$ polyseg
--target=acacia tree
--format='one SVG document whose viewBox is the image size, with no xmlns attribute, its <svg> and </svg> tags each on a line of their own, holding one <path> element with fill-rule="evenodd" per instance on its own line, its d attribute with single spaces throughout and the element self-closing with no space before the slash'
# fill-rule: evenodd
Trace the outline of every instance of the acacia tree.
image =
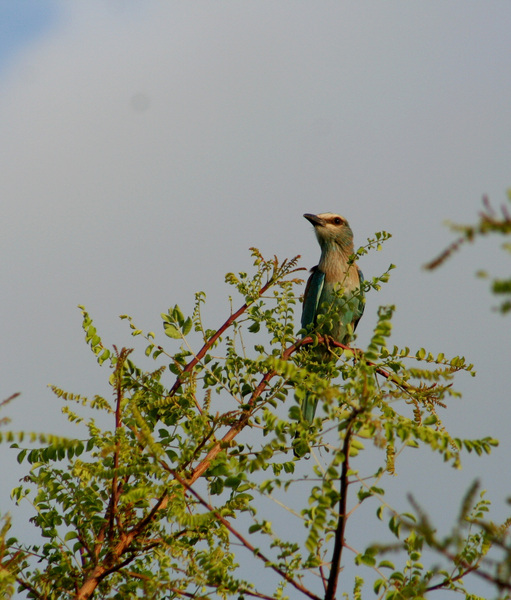
<svg viewBox="0 0 511 600">
<path fill-rule="evenodd" d="M 491 544 L 506 548 L 505 525 L 498 528 L 482 520 L 489 504 L 475 487 L 468 491 L 457 523 L 449 537 L 439 538 L 420 506 L 401 515 L 384 501 L 385 473 L 394 473 L 399 454 L 413 447 L 436 453 L 455 468 L 463 451 L 489 454 L 495 439 L 464 440 L 451 437 L 438 416 L 448 400 L 457 398 L 452 381 L 458 371 L 473 372 L 465 359 L 389 345 L 393 306 L 379 307 L 376 327 L 367 348 L 346 347 L 313 331 L 296 332 L 298 257 L 291 260 L 266 259 L 253 248 L 254 273 L 228 274 L 226 278 L 243 299 L 218 329 L 207 329 L 201 314 L 206 295 L 197 292 L 193 311 L 187 317 L 177 305 L 162 315 L 163 328 L 170 341 L 163 344 L 153 332 L 144 333 L 125 315 L 133 336 L 143 340 L 144 353 L 156 361 L 154 370 L 138 367 L 133 349 L 106 347 L 86 310 L 81 307 L 86 340 L 102 369 L 106 367 L 113 396 L 87 398 L 53 387 L 70 421 L 86 427 L 87 435 L 73 439 L 39 436 L 37 446 L 26 444 L 23 434 L 3 436 L 19 449 L 18 461 L 28 464 L 27 475 L 13 493 L 16 502 L 30 502 L 34 508 L 33 522 L 42 540 L 28 543 L 9 536 L 7 521 L 2 529 L 0 587 L 9 598 L 16 588 L 32 599 L 190 598 L 303 598 L 331 600 L 342 597 L 361 598 L 365 576 L 378 599 L 422 598 L 437 590 L 457 590 L 470 597 L 462 578 L 471 571 L 498 584 L 504 598 L 511 586 L 511 571 L 502 560 L 498 566 L 485 562 Z M 358 505 L 368 519 L 387 520 L 395 543 L 361 546 L 354 533 L 347 537 L 346 524 Z M 369 442 L 384 450 L 377 470 L 359 473 L 355 459 Z M 312 425 L 304 422 L 299 405 L 305 393 L 317 396 L 320 405 Z M 330 360 L 317 365 L 310 347 L 324 343 L 332 354 Z M 390 236 L 380 232 L 356 253 L 354 260 L 384 242 Z M 422 553 L 428 547 L 443 558 L 442 568 L 423 564 Z M 388 279 L 390 269 L 364 284 L 366 293 L 378 290 Z M 272 521 L 260 515 L 263 499 L 273 500 Z M 363 574 L 347 577 L 342 567 L 355 561 Z M 98 417 L 84 419 L 80 413 L 81 405 L 97 410 Z M 269 576 L 256 576 L 243 565 L 247 562 L 267 571 Z M 401 551 L 389 560 L 388 550 Z"/>
</svg>

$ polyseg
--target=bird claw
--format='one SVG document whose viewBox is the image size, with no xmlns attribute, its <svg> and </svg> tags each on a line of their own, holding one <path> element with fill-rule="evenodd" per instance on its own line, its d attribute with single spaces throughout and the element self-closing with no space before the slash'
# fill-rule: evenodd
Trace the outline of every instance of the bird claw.
<svg viewBox="0 0 511 600">
<path fill-rule="evenodd" d="M 324 336 L 323 337 L 323 341 L 328 353 L 336 357 L 337 357 L 337 355 L 334 350 L 335 348 L 339 349 L 339 345 L 335 339 L 330 335 L 326 335 Z"/>
</svg>

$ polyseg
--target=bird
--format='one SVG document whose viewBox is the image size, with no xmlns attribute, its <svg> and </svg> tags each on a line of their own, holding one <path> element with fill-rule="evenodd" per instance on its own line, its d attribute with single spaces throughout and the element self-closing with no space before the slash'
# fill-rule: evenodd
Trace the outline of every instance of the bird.
<svg viewBox="0 0 511 600">
<path fill-rule="evenodd" d="M 352 258 L 354 253 L 353 233 L 346 219 L 338 214 L 328 212 L 319 214 L 306 213 L 302 216 L 312 224 L 321 249 L 321 256 L 318 264 L 311 269 L 311 274 L 306 285 L 303 302 L 301 325 L 307 335 L 313 331 L 343 344 L 348 344 L 364 311 L 365 303 L 363 291 L 363 274 Z M 318 400 L 307 393 L 302 401 L 302 414 L 305 421 L 311 424 L 314 418 Z M 315 350 L 320 361 L 328 360 L 330 353 L 327 347 Z M 322 323 L 317 321 L 319 315 L 328 315 Z"/>
</svg>

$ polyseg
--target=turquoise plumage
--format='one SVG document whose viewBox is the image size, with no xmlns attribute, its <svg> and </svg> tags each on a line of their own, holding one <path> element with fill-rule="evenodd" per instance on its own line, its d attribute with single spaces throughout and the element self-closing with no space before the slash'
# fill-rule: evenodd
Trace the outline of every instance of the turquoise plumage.
<svg viewBox="0 0 511 600">
<path fill-rule="evenodd" d="M 364 280 L 362 273 L 355 263 L 348 260 L 354 254 L 353 233 L 347 221 L 342 216 L 331 213 L 315 214 L 304 214 L 305 218 L 313 225 L 321 250 L 321 256 L 318 265 L 313 267 L 305 289 L 301 322 L 302 328 L 328 337 L 347 345 L 364 311 L 364 299 L 362 285 Z M 312 398 L 307 394 L 302 403 L 302 412 L 305 420 L 312 423 L 317 405 L 317 398 Z M 317 350 L 319 360 L 328 360 L 329 353 L 328 348 L 322 347 Z M 318 315 L 328 315 L 323 324 L 318 323 Z"/>
</svg>

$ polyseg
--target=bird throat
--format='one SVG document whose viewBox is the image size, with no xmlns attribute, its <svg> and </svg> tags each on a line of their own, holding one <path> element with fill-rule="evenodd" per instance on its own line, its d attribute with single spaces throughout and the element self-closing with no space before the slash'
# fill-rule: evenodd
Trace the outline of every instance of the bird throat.
<svg viewBox="0 0 511 600">
<path fill-rule="evenodd" d="M 338 247 L 331 247 L 323 249 L 318 267 L 321 271 L 325 273 L 325 278 L 327 282 L 343 282 L 346 287 L 351 288 L 350 283 L 358 283 L 355 263 L 347 267 L 349 258 L 353 252 L 353 250 L 346 252 Z"/>
</svg>

